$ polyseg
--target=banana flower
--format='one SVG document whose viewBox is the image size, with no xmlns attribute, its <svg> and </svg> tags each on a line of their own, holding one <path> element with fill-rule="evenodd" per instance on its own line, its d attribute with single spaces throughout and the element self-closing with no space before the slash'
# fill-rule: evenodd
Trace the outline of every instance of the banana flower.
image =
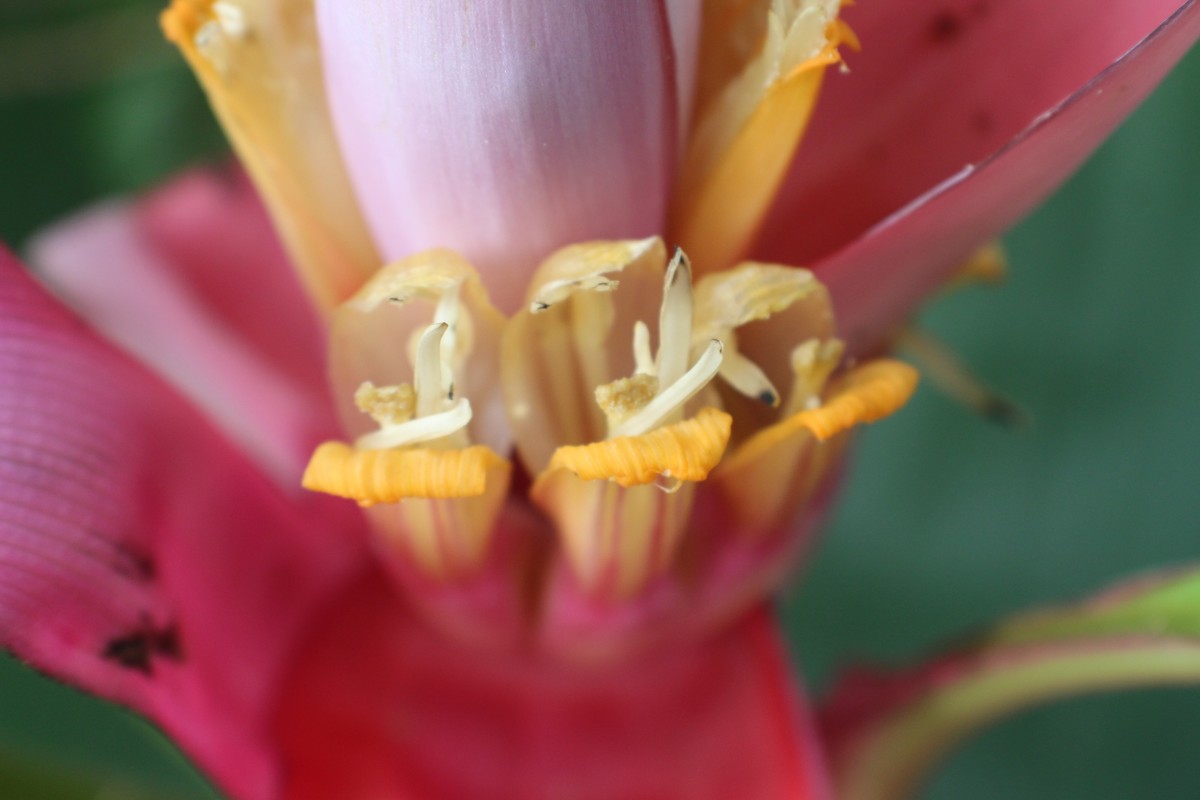
<svg viewBox="0 0 1200 800">
<path fill-rule="evenodd" d="M 0 267 L 0 642 L 42 670 L 137 709 L 162 726 L 232 798 L 824 798 L 833 793 L 822 747 L 766 605 L 807 546 L 833 494 L 852 429 L 896 412 L 915 388 L 915 371 L 880 354 L 916 305 L 1069 174 L 1200 36 L 1196 0 L 1114 0 L 1102 15 L 1083 2 L 981 1 L 702 0 L 412 2 L 408 0 L 174 0 L 162 23 L 201 81 L 249 175 L 193 173 L 135 203 L 106 205 L 44 234 L 30 258 L 83 324 L 3 255 Z M 855 773 L 838 748 L 837 775 Z"/>
</svg>

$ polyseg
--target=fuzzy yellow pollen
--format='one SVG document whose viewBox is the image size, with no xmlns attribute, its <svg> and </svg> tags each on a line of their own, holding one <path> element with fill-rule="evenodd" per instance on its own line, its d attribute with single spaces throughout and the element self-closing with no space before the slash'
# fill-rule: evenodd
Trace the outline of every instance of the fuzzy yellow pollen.
<svg viewBox="0 0 1200 800">
<path fill-rule="evenodd" d="M 798 413 L 790 421 L 792 426 L 807 428 L 817 440 L 825 441 L 857 425 L 873 422 L 891 415 L 906 403 L 915 389 L 918 379 L 917 370 L 905 363 L 888 359 L 882 359 L 867 364 L 849 373 L 822 406 Z"/>
<path fill-rule="evenodd" d="M 393 503 L 412 498 L 429 498 L 438 499 L 475 497 L 485 493 L 488 468 L 504 463 L 503 459 L 487 447 L 479 445 L 453 450 L 436 450 L 424 448 L 408 448 L 388 450 L 358 450 L 343 442 L 331 441 L 319 446 L 312 457 L 302 479 L 303 488 L 357 501 L 362 507 L 381 503 Z"/>
<path fill-rule="evenodd" d="M 810 339 L 793 349 L 790 360 L 794 375 L 793 388 L 787 410 L 788 414 L 803 410 L 811 410 L 820 407 L 822 393 L 830 376 L 840 363 L 844 352 L 844 344 L 839 340 L 834 339 L 822 341 L 817 339 Z"/>
<path fill-rule="evenodd" d="M 649 374 L 636 374 L 631 377 L 619 379 L 596 388 L 595 393 L 596 402 L 609 418 L 619 424 L 635 412 L 645 408 L 658 393 L 659 383 L 656 376 Z"/>
<path fill-rule="evenodd" d="M 356 392 L 354 398 L 357 408 L 367 414 L 381 426 L 402 424 L 413 419 L 416 411 L 416 393 L 412 384 L 402 384 L 395 386 L 376 387 L 372 382 L 366 380 Z"/>
<path fill-rule="evenodd" d="M 585 445 L 560 447 L 553 455 L 548 471 L 565 468 L 584 480 L 610 480 L 624 487 L 654 483 L 663 477 L 680 481 L 703 481 L 719 462 L 729 441 L 732 423 L 731 415 L 714 408 L 704 408 L 695 417 L 637 436 L 620 437 Z"/>
</svg>

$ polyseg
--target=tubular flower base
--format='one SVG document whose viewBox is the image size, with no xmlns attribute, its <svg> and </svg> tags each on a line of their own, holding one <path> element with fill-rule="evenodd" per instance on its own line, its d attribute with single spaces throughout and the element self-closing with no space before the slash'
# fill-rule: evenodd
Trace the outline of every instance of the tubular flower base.
<svg viewBox="0 0 1200 800">
<path fill-rule="evenodd" d="M 821 751 L 763 605 L 807 546 L 832 497 L 853 428 L 896 412 L 915 390 L 916 371 L 880 354 L 916 305 L 1079 162 L 1200 35 L 1198 1 L 1118 0 L 1102 16 L 1081 2 L 874 1 L 843 10 L 841 0 L 646 0 L 634 3 L 436 3 L 399 0 L 174 0 L 162 24 L 197 74 L 289 252 L 284 257 L 243 177 L 192 175 L 137 205 L 110 205 L 45 235 L 32 248 L 43 277 L 131 361 L 54 303 L 3 254 L 0 273 L 0 641 L 42 669 L 136 708 L 161 724 L 235 798 L 557 798 L 829 798 Z M 309 298 L 288 281 L 290 259 Z"/>
</svg>

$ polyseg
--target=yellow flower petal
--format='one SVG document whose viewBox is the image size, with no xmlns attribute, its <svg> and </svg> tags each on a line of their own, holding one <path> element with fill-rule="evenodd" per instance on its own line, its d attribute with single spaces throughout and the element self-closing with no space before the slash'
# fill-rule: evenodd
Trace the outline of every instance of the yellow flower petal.
<svg viewBox="0 0 1200 800">
<path fill-rule="evenodd" d="M 348 296 L 379 265 L 379 258 L 364 223 L 341 160 L 326 107 L 311 0 L 175 0 L 160 19 L 167 38 L 178 46 L 202 85 L 229 138 L 262 193 L 307 288 L 319 307 L 327 309 Z"/>
<path fill-rule="evenodd" d="M 726 268 L 742 256 L 776 193 L 813 111 L 825 68 L 840 61 L 837 48 L 847 30 L 836 23 L 837 0 L 773 0 L 766 9 L 763 2 L 752 3 L 734 14 L 766 14 L 764 41 L 758 53 L 727 86 L 702 107 L 674 194 L 670 224 L 671 237 L 694 258 L 698 274 Z M 701 77 L 701 90 L 705 87 L 725 76 Z M 725 56 L 727 61 L 736 62 L 736 57 Z"/>
</svg>

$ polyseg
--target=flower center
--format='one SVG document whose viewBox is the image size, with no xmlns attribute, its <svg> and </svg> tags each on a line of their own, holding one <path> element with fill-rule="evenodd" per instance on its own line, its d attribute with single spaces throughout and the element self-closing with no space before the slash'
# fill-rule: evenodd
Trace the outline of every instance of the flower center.
<svg viewBox="0 0 1200 800">
<path fill-rule="evenodd" d="M 693 321 L 693 301 L 690 263 L 682 250 L 677 249 L 666 272 L 659 322 L 659 346 L 656 354 L 651 354 L 649 328 L 639 319 L 633 327 L 633 352 L 635 367 L 633 376 L 597 386 L 594 398 L 607 417 L 608 439 L 642 435 L 662 425 L 677 421 L 682 415 L 684 405 L 702 390 L 719 373 L 724 349 L 718 338 L 710 340 L 698 359 L 689 367 Z"/>
<path fill-rule="evenodd" d="M 472 420 L 472 409 L 468 398 L 455 396 L 455 369 L 465 360 L 466 355 L 458 345 L 458 329 L 460 313 L 459 285 L 455 285 L 439 299 L 433 324 L 416 333 L 413 344 L 414 382 L 378 387 L 369 381 L 362 382 L 355 395 L 355 403 L 360 410 L 372 417 L 380 427 L 378 431 L 359 437 L 354 445 L 361 450 L 389 449 L 422 443 L 446 448 L 467 446 L 466 427 Z M 403 304 L 409 298 L 393 297 L 388 300 L 395 305 Z"/>
</svg>

